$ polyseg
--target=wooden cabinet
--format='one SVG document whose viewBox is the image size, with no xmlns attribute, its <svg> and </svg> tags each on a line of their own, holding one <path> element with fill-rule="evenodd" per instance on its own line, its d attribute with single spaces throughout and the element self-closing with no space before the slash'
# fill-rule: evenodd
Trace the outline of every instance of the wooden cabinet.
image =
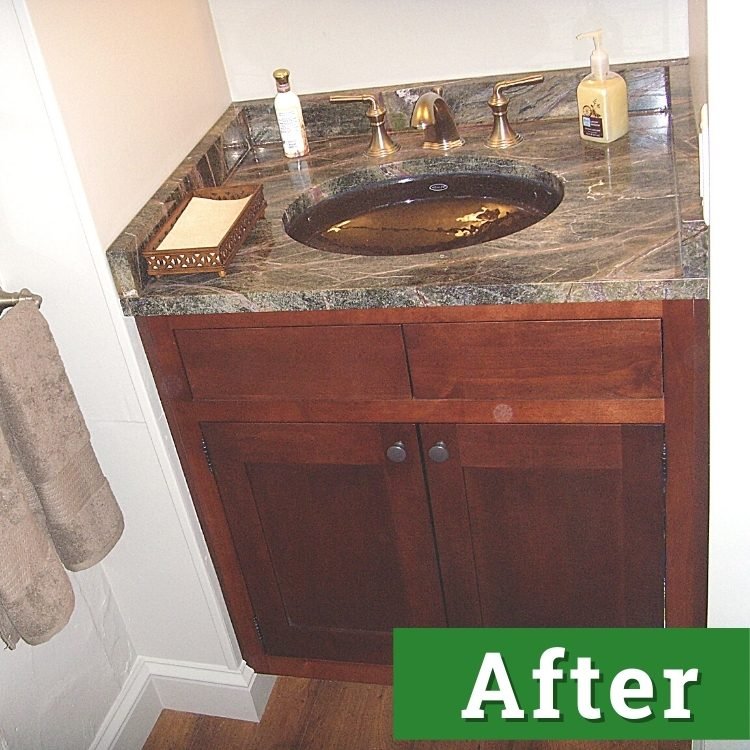
<svg viewBox="0 0 750 750">
<path fill-rule="evenodd" d="M 466 308 L 140 317 L 138 324 L 245 659 L 259 671 L 371 680 L 387 680 L 393 626 L 662 626 L 704 624 L 706 545 L 706 304 L 682 302 L 522 305 Z"/>
<path fill-rule="evenodd" d="M 662 354 L 661 325 L 658 319 L 591 320 L 521 321 L 419 324 L 404 326 L 414 394 L 415 398 L 486 399 L 511 398 L 539 400 L 543 399 L 660 398 L 662 394 Z"/>
<path fill-rule="evenodd" d="M 280 656 L 362 662 L 389 663 L 391 652 L 391 630 L 395 625 L 440 627 L 446 625 L 427 495 L 422 473 L 416 429 L 412 425 L 209 423 L 202 426 L 233 540 L 251 597 L 266 652 Z M 404 459 L 393 463 L 385 454 L 394 444 Z"/>
<path fill-rule="evenodd" d="M 409 398 L 411 394 L 401 331 L 399 326 L 353 326 L 306 327 L 297 326 L 202 329 L 188 328 L 174 332 L 192 398 L 201 400 L 258 398 L 294 399 L 299 401 L 404 398 Z"/>
<path fill-rule="evenodd" d="M 427 472 L 437 543 L 440 554 L 449 625 L 468 627 L 589 627 L 662 626 L 664 606 L 664 489 L 662 471 L 663 430 L 657 425 L 431 425 L 422 427 L 423 445 L 440 446 L 451 455 L 438 462 L 427 459 Z"/>
</svg>

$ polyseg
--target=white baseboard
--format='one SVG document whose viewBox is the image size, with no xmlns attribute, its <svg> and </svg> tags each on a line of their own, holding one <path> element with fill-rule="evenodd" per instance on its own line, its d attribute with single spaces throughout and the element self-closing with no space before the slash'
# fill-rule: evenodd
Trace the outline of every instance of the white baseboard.
<svg viewBox="0 0 750 750">
<path fill-rule="evenodd" d="M 252 721 L 260 721 L 276 677 L 257 674 L 243 662 L 236 670 L 216 665 L 206 665 L 145 658 L 139 656 L 118 696 L 104 720 L 89 750 L 131 750 L 142 747 L 163 709 L 168 709 Z"/>
<path fill-rule="evenodd" d="M 111 707 L 88 750 L 130 749 L 142 747 L 155 723 L 163 707 L 155 686 L 151 681 L 147 661 L 142 657 L 138 657 L 119 694 Z"/>
<path fill-rule="evenodd" d="M 224 667 L 177 663 L 151 658 L 148 662 L 151 677 L 164 708 L 256 722 L 260 720 L 269 698 L 276 677 L 257 674 L 244 662 L 235 670 Z"/>
</svg>

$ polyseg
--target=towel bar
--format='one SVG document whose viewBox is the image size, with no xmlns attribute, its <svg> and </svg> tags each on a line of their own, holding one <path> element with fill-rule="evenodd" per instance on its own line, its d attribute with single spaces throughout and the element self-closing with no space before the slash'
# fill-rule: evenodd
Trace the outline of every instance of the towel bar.
<svg viewBox="0 0 750 750">
<path fill-rule="evenodd" d="M 20 301 L 29 300 L 35 302 L 37 306 L 41 305 L 42 300 L 41 296 L 31 293 L 28 289 L 24 288 L 16 293 L 7 292 L 0 288 L 0 312 L 15 305 Z"/>
</svg>

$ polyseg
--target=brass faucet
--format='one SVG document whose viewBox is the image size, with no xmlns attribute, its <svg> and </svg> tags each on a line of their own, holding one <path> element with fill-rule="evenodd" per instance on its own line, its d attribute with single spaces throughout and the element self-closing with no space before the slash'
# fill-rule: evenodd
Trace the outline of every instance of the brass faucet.
<svg viewBox="0 0 750 750">
<path fill-rule="evenodd" d="M 399 150 L 400 146 L 392 141 L 385 128 L 386 110 L 374 95 L 366 94 L 356 94 L 354 95 L 334 95 L 329 97 L 330 102 L 363 102 L 369 105 L 366 115 L 370 122 L 371 128 L 371 140 L 365 154 L 370 157 L 379 158 L 392 154 Z"/>
<path fill-rule="evenodd" d="M 421 95 L 417 101 L 411 119 L 411 126 L 425 130 L 425 138 L 422 148 L 446 150 L 463 145 L 464 140 L 459 136 L 452 113 L 442 96 L 443 92 L 442 86 Z"/>
<path fill-rule="evenodd" d="M 502 149 L 509 148 L 517 144 L 522 140 L 522 136 L 513 129 L 508 120 L 507 112 L 509 101 L 504 93 L 506 89 L 538 83 L 544 80 L 544 75 L 533 75 L 520 78 L 498 81 L 493 88 L 493 94 L 487 102 L 493 113 L 494 120 L 492 132 L 485 144 L 490 148 L 498 148 Z"/>
</svg>

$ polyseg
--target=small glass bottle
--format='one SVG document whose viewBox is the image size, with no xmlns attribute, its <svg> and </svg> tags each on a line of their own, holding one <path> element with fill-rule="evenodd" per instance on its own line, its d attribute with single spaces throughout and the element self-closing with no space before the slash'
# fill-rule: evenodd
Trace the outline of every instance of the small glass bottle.
<svg viewBox="0 0 750 750">
<path fill-rule="evenodd" d="M 307 155 L 309 151 L 308 141 L 299 98 L 290 88 L 289 79 L 289 70 L 281 68 L 274 71 L 273 75 L 276 83 L 277 93 L 274 100 L 274 106 L 282 140 L 284 153 L 287 158 L 296 158 Z"/>
</svg>

